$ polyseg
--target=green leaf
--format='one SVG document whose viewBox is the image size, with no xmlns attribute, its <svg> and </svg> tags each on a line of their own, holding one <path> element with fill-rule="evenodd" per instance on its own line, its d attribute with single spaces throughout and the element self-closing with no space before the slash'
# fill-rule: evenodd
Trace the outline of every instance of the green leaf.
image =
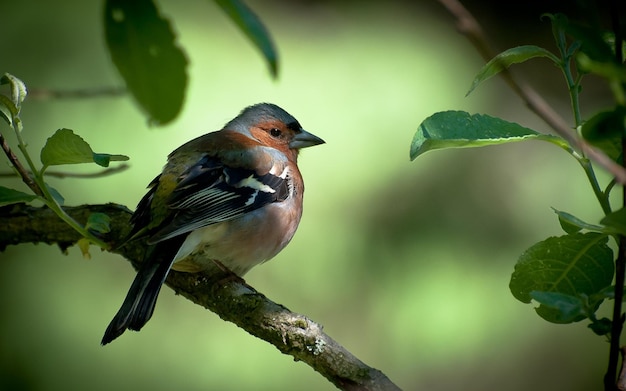
<svg viewBox="0 0 626 391">
<path fill-rule="evenodd" d="M 602 336 L 609 335 L 611 331 L 612 327 L 612 321 L 606 317 L 592 320 L 592 323 L 587 326 L 597 335 Z"/>
<path fill-rule="evenodd" d="M 532 298 L 531 291 L 554 292 L 574 296 L 586 295 L 590 296 L 601 291 L 611 284 L 614 273 L 613 254 L 611 249 L 607 246 L 608 235 L 591 232 L 575 234 L 549 238 L 532 246 L 521 255 L 516 264 L 509 286 L 514 297 L 525 303 L 530 303 Z"/>
<path fill-rule="evenodd" d="M 622 208 L 618 210 L 611 213 L 607 215 L 601 220 L 601 224 L 603 224 L 608 227 L 611 228 L 613 233 L 617 233 L 622 235 L 626 235 L 626 209 Z"/>
<path fill-rule="evenodd" d="M 125 161 L 129 160 L 128 156 L 117 154 L 111 154 L 95 153 L 94 151 L 93 156 L 93 162 L 103 167 L 108 167 L 111 161 Z"/>
<path fill-rule="evenodd" d="M 56 131 L 47 141 L 41 152 L 41 161 L 45 168 L 54 165 L 71 164 L 90 163 L 94 162 L 102 166 L 107 167 L 110 161 L 123 161 L 128 160 L 128 156 L 120 155 L 98 154 L 94 153 L 88 143 L 83 140 L 80 136 L 74 134 L 72 130 L 63 128 Z"/>
<path fill-rule="evenodd" d="M 65 201 L 64 197 L 63 197 L 59 191 L 45 183 L 44 183 L 47 189 L 52 197 L 56 202 L 58 205 L 63 206 Z"/>
<path fill-rule="evenodd" d="M 542 57 L 546 57 L 548 58 L 558 65 L 560 61 L 554 54 L 543 48 L 532 45 L 525 45 L 509 49 L 499 54 L 489 61 L 479 72 L 474 79 L 470 88 L 466 95 L 467 96 L 480 84 L 516 63 L 521 63 L 533 58 Z"/>
<path fill-rule="evenodd" d="M 0 94 L 0 114 L 11 127 L 13 124 L 13 118 L 19 114 L 19 110 L 15 106 L 11 100 L 7 96 Z"/>
<path fill-rule="evenodd" d="M 553 323 L 558 323 L 562 324 L 576 322 L 586 318 L 585 303 L 578 297 L 556 292 L 533 291 L 529 293 L 533 299 L 541 304 L 536 311 L 541 317 Z"/>
<path fill-rule="evenodd" d="M 278 73 L 278 54 L 270 34 L 262 22 L 258 17 L 243 1 L 237 0 L 214 0 L 239 28 L 262 53 L 268 64 L 272 76 L 276 77 Z"/>
<path fill-rule="evenodd" d="M 579 67 L 580 71 L 595 74 L 605 78 L 611 81 L 622 82 L 622 83 L 626 82 L 626 70 L 621 65 L 611 61 L 596 61 L 592 59 L 584 53 L 580 53 L 576 56 L 576 60 Z"/>
<path fill-rule="evenodd" d="M 123 0 L 107 0 L 105 6 L 105 38 L 113 62 L 124 79 L 130 91 L 140 106 L 147 114 L 151 123 L 162 125 L 172 121 L 182 109 L 187 83 L 187 60 L 183 51 L 175 42 L 176 38 L 168 20 L 160 15 L 152 0 L 127 1 Z"/>
<path fill-rule="evenodd" d="M 38 198 L 37 196 L 1 186 L 0 187 L 0 206 L 2 206 L 19 203 L 27 203 L 32 201 Z"/>
<path fill-rule="evenodd" d="M 591 144 L 604 151 L 609 157 L 615 161 L 621 161 L 622 151 L 621 137 L 626 131 L 625 126 L 626 112 L 626 108 L 617 106 L 614 110 L 597 113 L 583 124 L 581 130 L 581 136 Z"/>
<path fill-rule="evenodd" d="M 19 112 L 19 109 L 27 94 L 27 90 L 25 84 L 21 80 L 14 76 L 6 72 L 0 79 L 0 84 L 9 84 L 11 91 L 11 100 Z"/>
<path fill-rule="evenodd" d="M 437 149 L 479 147 L 528 140 L 540 140 L 547 141 L 567 150 L 571 149 L 566 141 L 559 137 L 540 133 L 515 123 L 509 122 L 499 118 L 478 114 L 471 115 L 462 111 L 447 111 L 433 114 L 421 123 L 412 141 L 410 153 L 411 160 L 428 151 Z"/>
<path fill-rule="evenodd" d="M 85 228 L 92 231 L 103 234 L 111 232 L 110 224 L 110 220 L 111 220 L 109 216 L 103 213 L 93 213 L 89 215 L 88 220 L 85 225 Z"/>
<path fill-rule="evenodd" d="M 560 211 L 553 208 L 553 210 L 558 216 L 560 225 L 566 233 L 571 234 L 578 232 L 582 229 L 597 232 L 608 233 L 605 226 L 591 224 L 587 223 L 580 219 L 566 212 Z"/>
<path fill-rule="evenodd" d="M 612 48 L 614 41 L 614 34 L 605 30 L 601 30 L 597 24 L 585 24 L 575 21 L 570 21 L 562 25 L 565 32 L 568 35 L 576 42 L 580 42 L 581 51 L 587 56 L 595 61 L 604 62 L 611 62 L 615 63 L 615 56 Z"/>
</svg>

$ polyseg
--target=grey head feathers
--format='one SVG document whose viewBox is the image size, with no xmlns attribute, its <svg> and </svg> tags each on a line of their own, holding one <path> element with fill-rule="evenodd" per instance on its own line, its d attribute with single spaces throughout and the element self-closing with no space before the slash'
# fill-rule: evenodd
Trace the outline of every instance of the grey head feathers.
<svg viewBox="0 0 626 391">
<path fill-rule="evenodd" d="M 249 128 L 261 122 L 273 120 L 281 121 L 291 129 L 295 131 L 300 131 L 302 128 L 298 121 L 291 115 L 277 105 L 269 103 L 261 103 L 249 106 L 243 109 L 237 117 L 227 123 L 224 127 L 224 129 L 229 129 L 248 134 Z"/>
</svg>

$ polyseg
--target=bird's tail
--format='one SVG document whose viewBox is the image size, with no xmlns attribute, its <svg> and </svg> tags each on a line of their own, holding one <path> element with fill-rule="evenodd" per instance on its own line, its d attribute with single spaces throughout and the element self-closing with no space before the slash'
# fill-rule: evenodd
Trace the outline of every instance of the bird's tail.
<svg viewBox="0 0 626 391">
<path fill-rule="evenodd" d="M 182 243 L 173 243 L 185 238 L 174 238 L 174 239 L 158 243 L 148 250 L 144 259 L 121 307 L 107 328 L 100 344 L 106 345 L 121 335 L 127 329 L 138 331 L 147 323 L 152 316 L 161 287 L 165 280 L 173 262 L 174 256 Z"/>
</svg>

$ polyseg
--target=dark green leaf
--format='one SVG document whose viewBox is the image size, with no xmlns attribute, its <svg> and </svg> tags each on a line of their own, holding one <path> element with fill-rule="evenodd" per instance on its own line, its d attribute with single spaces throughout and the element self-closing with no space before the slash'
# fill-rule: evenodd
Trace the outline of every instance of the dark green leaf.
<svg viewBox="0 0 626 391">
<path fill-rule="evenodd" d="M 243 1 L 237 0 L 215 0 L 215 3 L 220 6 L 223 10 L 262 53 L 268 64 L 272 76 L 276 77 L 278 73 L 278 54 L 276 50 L 270 34 L 264 25 L 258 17 Z"/>
<path fill-rule="evenodd" d="M 562 324 L 576 322 L 586 318 L 585 305 L 580 298 L 573 296 L 556 292 L 531 291 L 530 295 L 533 299 L 541 304 L 536 311 L 541 317 L 553 323 L 560 323 Z"/>
<path fill-rule="evenodd" d="M 117 154 L 113 154 L 93 153 L 93 162 L 94 162 L 99 165 L 104 167 L 108 167 L 111 161 L 125 161 L 129 160 L 128 156 Z"/>
<path fill-rule="evenodd" d="M 626 69 L 621 65 L 611 61 L 596 61 L 592 59 L 584 53 L 579 53 L 576 58 L 579 69 L 583 72 L 596 74 L 609 80 L 625 83 L 626 81 Z"/>
<path fill-rule="evenodd" d="M 592 320 L 592 323 L 587 326 L 597 335 L 602 336 L 609 335 L 611 331 L 612 325 L 612 321 L 606 317 L 600 319 Z"/>
<path fill-rule="evenodd" d="M 72 130 L 63 128 L 56 131 L 54 135 L 49 138 L 41 152 L 41 161 L 45 168 L 54 165 L 71 164 L 90 163 L 94 162 L 102 166 L 108 167 L 109 161 L 123 161 L 128 160 L 128 156 L 118 155 L 98 154 L 94 153 L 88 143 L 83 140 L 80 136 L 74 134 Z"/>
<path fill-rule="evenodd" d="M 462 111 L 447 111 L 433 114 L 421 123 L 412 141 L 410 153 L 411 160 L 428 151 L 445 148 L 461 148 L 487 146 L 526 140 L 541 140 L 550 142 L 568 150 L 571 149 L 566 141 L 556 136 L 540 133 L 515 123 L 509 122 L 499 118 L 478 114 L 471 115 Z"/>
<path fill-rule="evenodd" d="M 89 215 L 87 223 L 85 224 L 85 228 L 89 230 L 97 232 L 103 234 L 111 232 L 110 223 L 110 217 L 103 213 L 93 213 Z"/>
<path fill-rule="evenodd" d="M 581 48 L 580 49 L 584 54 L 594 61 L 615 63 L 615 57 L 613 51 L 612 46 L 605 37 L 611 37 L 614 41 L 614 35 L 604 30 L 600 30 L 597 25 L 584 24 L 574 21 L 572 21 L 564 26 L 566 34 L 576 41 L 580 43 Z"/>
<path fill-rule="evenodd" d="M 626 209 L 622 208 L 609 214 L 604 217 L 601 221 L 601 223 L 608 227 L 612 229 L 613 232 L 618 233 L 622 235 L 626 235 Z"/>
<path fill-rule="evenodd" d="M 509 287 L 514 297 L 525 303 L 531 303 L 531 291 L 555 292 L 578 297 L 582 295 L 590 296 L 601 291 L 611 284 L 614 273 L 613 254 L 611 249 L 607 246 L 608 236 L 603 234 L 595 233 L 577 233 L 575 234 L 549 238 L 532 246 L 520 256 L 512 275 Z"/>
<path fill-rule="evenodd" d="M 3 206 L 11 204 L 20 203 L 27 203 L 32 201 L 38 198 L 38 197 L 32 194 L 28 194 L 17 190 L 0 186 L 0 206 Z"/>
<path fill-rule="evenodd" d="M 626 117 L 626 109 L 623 107 L 618 107 L 610 111 L 604 111 L 596 114 L 583 124 L 581 131 L 583 138 L 593 145 L 603 150 L 609 157 L 615 161 L 621 161 L 622 151 L 621 139 L 622 135 L 626 133 L 624 122 Z"/>
<path fill-rule="evenodd" d="M 147 112 L 150 122 L 162 125 L 173 120 L 180 112 L 184 101 L 187 79 L 186 67 L 187 60 L 182 50 L 175 42 L 176 38 L 168 20 L 160 15 L 154 3 L 150 0 L 127 1 L 123 0 L 107 0 L 105 7 L 105 35 L 108 48 L 113 62 L 124 79 L 131 93 L 142 108 Z"/>
<path fill-rule="evenodd" d="M 479 72 L 475 78 L 466 96 L 470 94 L 475 88 L 483 82 L 492 77 L 516 63 L 521 63 L 533 58 L 542 57 L 546 57 L 552 60 L 555 64 L 559 64 L 559 60 L 554 54 L 543 48 L 532 45 L 526 45 L 509 49 L 499 54 L 487 63 Z"/>
<path fill-rule="evenodd" d="M 569 22 L 568 18 L 564 15 L 560 13 L 552 14 L 546 13 L 541 15 L 541 17 L 548 17 L 551 21 L 552 32 L 555 42 L 561 53 L 565 53 L 567 43 L 565 34 L 565 30 L 568 26 Z"/>
<path fill-rule="evenodd" d="M 578 232 L 582 229 L 585 229 L 590 231 L 606 233 L 606 227 L 598 225 L 589 224 L 574 216 L 566 212 L 560 211 L 553 208 L 554 212 L 558 215 L 560 225 L 566 233 L 571 234 Z"/>
<path fill-rule="evenodd" d="M 615 299 L 615 285 L 610 285 L 612 286 L 608 286 L 595 295 L 591 297 L 595 299 L 595 300 L 614 299 Z M 626 302 L 626 295 L 622 295 L 622 302 Z M 626 286 L 623 288 L 625 293 L 626 291 Z"/>
</svg>

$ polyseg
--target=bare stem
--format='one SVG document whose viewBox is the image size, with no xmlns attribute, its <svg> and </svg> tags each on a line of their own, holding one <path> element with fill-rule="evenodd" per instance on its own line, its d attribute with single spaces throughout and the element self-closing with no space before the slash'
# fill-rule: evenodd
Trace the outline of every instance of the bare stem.
<svg viewBox="0 0 626 391">
<path fill-rule="evenodd" d="M 2 133 L 0 133 L 0 142 L 2 149 L 10 162 L 18 173 L 22 180 L 33 192 L 35 194 L 43 198 L 43 192 L 37 183 L 30 174 L 28 170 L 22 165 L 18 158 L 13 151 L 12 151 Z"/>
</svg>

